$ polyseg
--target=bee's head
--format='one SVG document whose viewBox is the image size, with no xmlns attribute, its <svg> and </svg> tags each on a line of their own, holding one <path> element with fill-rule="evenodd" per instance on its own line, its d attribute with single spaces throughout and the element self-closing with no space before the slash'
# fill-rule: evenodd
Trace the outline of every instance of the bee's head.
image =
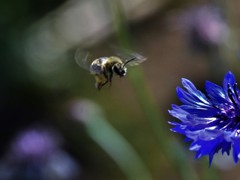
<svg viewBox="0 0 240 180">
<path fill-rule="evenodd" d="M 126 75 L 127 71 L 127 68 L 123 65 L 125 64 L 119 63 L 115 63 L 117 64 L 113 65 L 112 69 L 114 73 L 115 73 L 121 77 L 124 77 Z"/>
</svg>

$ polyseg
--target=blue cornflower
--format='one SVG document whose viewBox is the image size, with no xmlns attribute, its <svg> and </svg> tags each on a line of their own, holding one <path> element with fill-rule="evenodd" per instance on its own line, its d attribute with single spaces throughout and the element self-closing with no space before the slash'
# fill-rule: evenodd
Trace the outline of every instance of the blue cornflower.
<svg viewBox="0 0 240 180">
<path fill-rule="evenodd" d="M 223 81 L 223 87 L 217 85 L 211 82 L 207 81 L 205 85 L 206 95 L 197 89 L 192 82 L 187 79 L 182 78 L 182 83 L 185 90 L 179 87 L 176 90 L 179 98 L 183 105 L 172 105 L 172 110 L 169 110 L 169 113 L 176 118 L 180 120 L 180 122 L 171 122 L 169 123 L 175 127 L 171 129 L 171 131 L 186 135 L 186 141 L 191 141 L 190 150 L 196 151 L 196 158 L 199 158 L 205 155 L 209 155 L 209 164 L 211 165 L 214 154 L 221 150 L 223 155 L 226 152 L 229 156 L 232 147 L 232 155 L 236 164 L 240 158 L 240 91 L 237 85 L 234 75 L 230 72 L 228 72 Z"/>
</svg>

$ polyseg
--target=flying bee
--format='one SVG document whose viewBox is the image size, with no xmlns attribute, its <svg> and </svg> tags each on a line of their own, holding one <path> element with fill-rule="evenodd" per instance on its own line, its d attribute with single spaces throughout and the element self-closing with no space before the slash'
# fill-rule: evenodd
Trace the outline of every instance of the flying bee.
<svg viewBox="0 0 240 180">
<path fill-rule="evenodd" d="M 128 51 L 128 53 L 125 49 L 124 55 L 125 53 L 125 57 L 112 56 L 108 57 L 100 57 L 94 60 L 88 65 L 87 61 L 89 60 L 89 54 L 87 53 L 82 52 L 81 50 L 77 50 L 75 55 L 75 59 L 78 65 L 90 71 L 91 74 L 95 76 L 95 87 L 99 90 L 105 85 L 109 83 L 109 85 L 111 85 L 113 76 L 114 74 L 120 77 L 120 78 L 126 76 L 127 72 L 127 66 L 133 66 L 138 65 L 144 61 L 146 60 L 146 58 L 137 53 Z"/>
</svg>

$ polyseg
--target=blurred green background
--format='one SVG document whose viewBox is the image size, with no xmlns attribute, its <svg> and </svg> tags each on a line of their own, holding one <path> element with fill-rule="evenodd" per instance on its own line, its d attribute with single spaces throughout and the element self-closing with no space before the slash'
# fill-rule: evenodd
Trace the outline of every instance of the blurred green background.
<svg viewBox="0 0 240 180">
<path fill-rule="evenodd" d="M 234 164 L 231 157 L 215 156 L 213 164 L 209 169 L 207 156 L 198 160 L 194 160 L 194 152 L 188 151 L 188 144 L 183 142 L 183 137 L 170 132 L 168 122 L 174 119 L 167 114 L 173 103 L 180 103 L 175 92 L 176 87 L 180 86 L 182 77 L 190 79 L 199 89 L 203 90 L 205 81 L 209 80 L 221 84 L 225 73 L 230 70 L 235 74 L 239 83 L 239 73 L 239 39 L 240 31 L 239 10 L 240 4 L 237 0 L 223 1 L 191 1 L 185 0 L 180 2 L 171 0 L 103 0 L 33 1 L 1 0 L 0 5 L 0 65 L 0 78 L 1 82 L 0 91 L 0 140 L 1 144 L 0 155 L 0 179 L 82 179 L 86 180 L 99 179 L 144 179 L 165 179 L 169 180 L 188 179 L 216 179 L 229 180 L 238 178 L 239 165 Z M 105 86 L 100 92 L 94 86 L 94 79 L 89 72 L 79 67 L 74 60 L 74 55 L 77 49 L 90 52 L 93 60 L 98 57 L 115 55 L 109 45 L 129 48 L 149 58 L 138 67 L 129 67 L 126 78 L 113 77 L 112 87 Z"/>
</svg>

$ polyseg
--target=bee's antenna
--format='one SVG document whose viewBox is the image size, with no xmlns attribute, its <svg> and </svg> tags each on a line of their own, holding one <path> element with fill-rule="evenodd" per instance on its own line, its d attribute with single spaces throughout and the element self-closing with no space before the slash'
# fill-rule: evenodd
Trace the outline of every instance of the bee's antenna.
<svg viewBox="0 0 240 180">
<path fill-rule="evenodd" d="M 129 59 L 124 62 L 123 67 L 124 67 L 130 62 L 136 59 L 136 57 L 133 57 Z"/>
</svg>

